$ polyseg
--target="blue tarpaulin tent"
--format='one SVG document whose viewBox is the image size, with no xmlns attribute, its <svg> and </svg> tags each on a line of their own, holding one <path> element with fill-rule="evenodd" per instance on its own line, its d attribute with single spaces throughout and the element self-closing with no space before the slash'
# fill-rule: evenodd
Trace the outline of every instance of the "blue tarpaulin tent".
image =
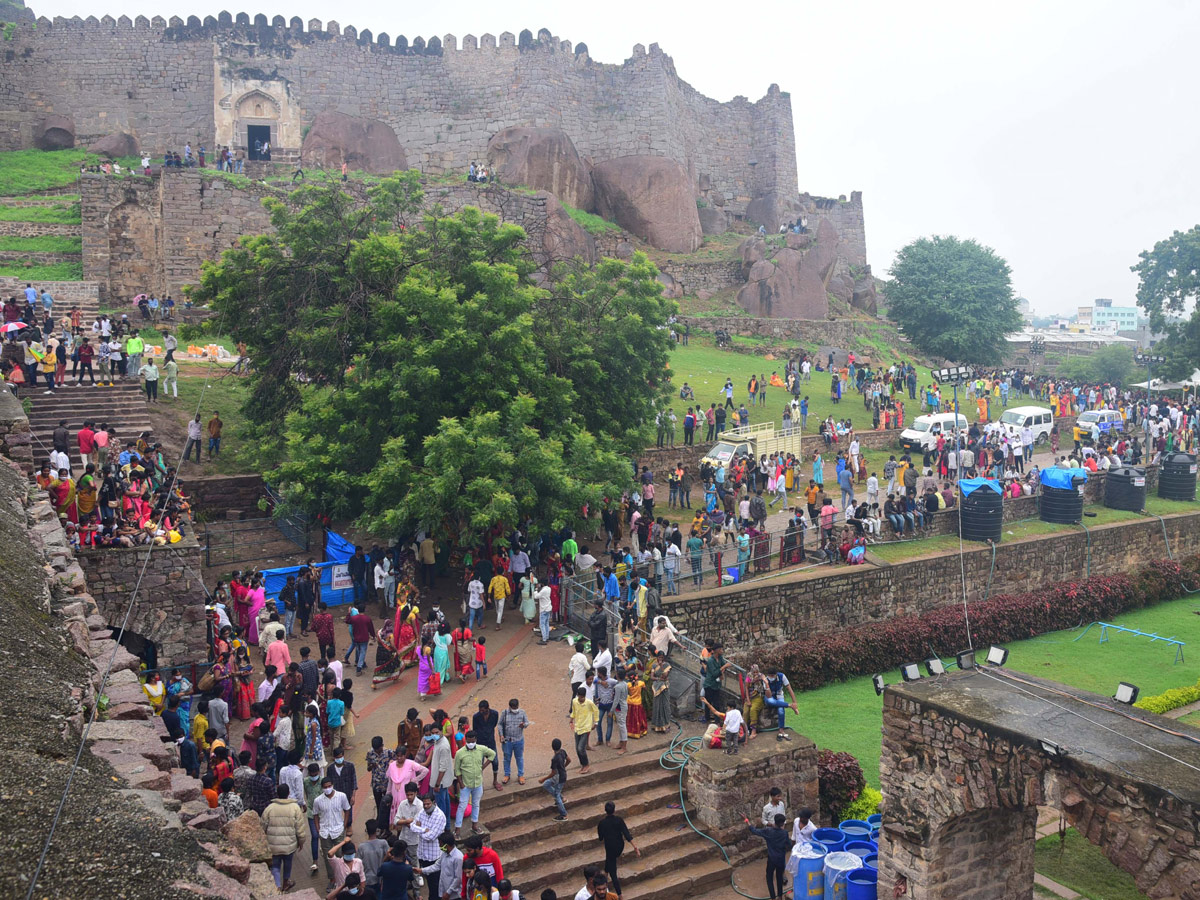
<svg viewBox="0 0 1200 900">
<path fill-rule="evenodd" d="M 1081 468 L 1068 469 L 1055 466 L 1041 469 L 1040 480 L 1042 485 L 1053 488 L 1069 490 L 1088 480 L 1088 470 Z"/>
<path fill-rule="evenodd" d="M 969 479 L 959 479 L 958 484 L 963 496 L 968 496 L 981 487 L 990 489 L 996 493 L 1003 495 L 1003 490 L 999 482 L 993 480 L 980 477 Z"/>
<path fill-rule="evenodd" d="M 348 542 L 341 536 L 333 532 L 328 532 L 325 549 L 326 562 L 316 565 L 321 574 L 321 598 L 329 607 L 352 603 L 353 591 L 349 586 L 341 587 L 343 580 L 339 578 L 339 588 L 333 588 L 335 566 L 339 570 L 337 574 L 343 575 L 346 561 L 353 555 L 354 545 Z M 285 584 L 287 576 L 297 574 L 300 567 L 294 566 L 263 570 L 265 592 L 269 599 L 277 601 L 279 593 Z M 278 611 L 284 612 L 281 606 Z"/>
</svg>

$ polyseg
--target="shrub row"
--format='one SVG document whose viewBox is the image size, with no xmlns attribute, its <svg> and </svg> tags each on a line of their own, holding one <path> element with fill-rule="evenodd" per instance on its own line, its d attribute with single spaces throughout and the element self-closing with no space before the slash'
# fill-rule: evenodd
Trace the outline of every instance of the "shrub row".
<svg viewBox="0 0 1200 900">
<path fill-rule="evenodd" d="M 1200 680 L 1194 685 L 1185 687 L 1169 689 L 1163 693 L 1142 698 L 1134 703 L 1135 707 L 1158 714 L 1162 714 L 1200 700 Z"/>
<path fill-rule="evenodd" d="M 1177 598 L 1184 593 L 1184 584 L 1200 584 L 1200 554 L 1182 561 L 1156 560 L 1134 572 L 1055 584 L 1030 593 L 996 596 L 969 606 L 972 643 L 976 648 L 1024 639 L 1112 617 L 1121 613 Z M 967 646 L 962 606 L 956 604 L 919 616 L 904 616 L 844 630 L 839 633 L 795 640 L 755 654 L 752 660 L 766 667 L 779 666 L 798 689 L 811 690 L 856 676 L 881 672 L 935 655 L 950 656 Z"/>
</svg>

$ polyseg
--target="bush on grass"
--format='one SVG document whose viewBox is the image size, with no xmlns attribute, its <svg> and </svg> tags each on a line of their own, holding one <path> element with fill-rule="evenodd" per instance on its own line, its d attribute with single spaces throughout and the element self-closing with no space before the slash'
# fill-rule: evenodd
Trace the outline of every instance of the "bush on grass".
<svg viewBox="0 0 1200 900">
<path fill-rule="evenodd" d="M 819 794 L 822 818 L 833 827 L 847 817 L 842 813 L 859 799 L 866 787 L 866 782 L 862 767 L 852 754 L 821 749 L 818 756 Z"/>
<path fill-rule="evenodd" d="M 1094 577 L 1086 580 L 1058 583 L 1027 594 L 997 596 L 970 605 L 971 637 L 976 648 L 1029 638 L 1050 632 L 1071 628 L 1179 597 L 1186 583 L 1200 583 L 1200 554 L 1182 561 L 1156 560 L 1131 574 Z M 953 654 L 965 646 L 962 608 L 956 604 L 919 616 L 903 616 L 830 634 L 796 640 L 753 654 L 752 660 L 767 669 L 778 666 L 798 689 L 811 690 L 852 677 L 884 671 L 913 660 L 926 658 L 932 651 L 944 656 Z"/>
</svg>

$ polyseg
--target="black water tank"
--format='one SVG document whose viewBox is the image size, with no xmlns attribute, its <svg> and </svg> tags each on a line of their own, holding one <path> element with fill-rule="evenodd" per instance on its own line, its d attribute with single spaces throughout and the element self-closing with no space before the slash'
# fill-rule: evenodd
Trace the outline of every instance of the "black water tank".
<svg viewBox="0 0 1200 900">
<path fill-rule="evenodd" d="M 1144 509 L 1146 493 L 1145 468 L 1127 466 L 1111 470 L 1106 474 L 1104 504 L 1108 508 L 1138 512 Z"/>
<path fill-rule="evenodd" d="M 1176 452 L 1166 455 L 1160 465 L 1158 484 L 1158 494 L 1161 498 L 1179 501 L 1195 501 L 1197 474 L 1197 460 L 1195 455 L 1181 452 Z"/>
<path fill-rule="evenodd" d="M 1081 521 L 1083 512 L 1083 494 L 1078 488 L 1063 489 L 1050 487 L 1043 484 L 1040 500 L 1040 517 L 1043 521 L 1061 524 L 1073 524 Z"/>
<path fill-rule="evenodd" d="M 987 487 L 979 487 L 966 496 L 960 495 L 960 507 L 962 539 L 975 541 L 1000 543 L 1002 531 L 1003 504 L 1002 495 Z"/>
</svg>

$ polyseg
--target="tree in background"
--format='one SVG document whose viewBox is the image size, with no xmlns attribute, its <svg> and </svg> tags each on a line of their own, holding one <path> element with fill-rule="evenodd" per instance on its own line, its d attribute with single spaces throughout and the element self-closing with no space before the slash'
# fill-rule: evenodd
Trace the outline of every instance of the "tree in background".
<svg viewBox="0 0 1200 900">
<path fill-rule="evenodd" d="M 972 240 L 936 236 L 918 239 L 900 250 L 890 270 L 891 280 L 886 286 L 889 314 L 917 349 L 926 354 L 964 364 L 993 365 L 1000 363 L 1007 349 L 1006 335 L 1021 330 L 1022 320 L 1012 288 L 1009 264 L 992 250 Z"/>
<path fill-rule="evenodd" d="M 1105 384 L 1123 386 L 1129 383 L 1134 369 L 1133 351 L 1127 346 L 1119 345 L 1109 345 L 1090 355 L 1071 357 L 1058 366 L 1057 375 L 1078 383 Z"/>
<path fill-rule="evenodd" d="M 1140 277 L 1136 303 L 1146 311 L 1151 331 L 1165 333 L 1166 338 L 1155 345 L 1154 350 L 1166 358 L 1162 368 L 1155 367 L 1155 378 L 1178 379 L 1190 377 L 1200 359 L 1200 310 L 1195 303 L 1200 297 L 1200 224 L 1185 232 L 1175 231 L 1171 237 L 1156 243 L 1153 249 L 1139 254 L 1139 262 L 1130 269 Z"/>
<path fill-rule="evenodd" d="M 478 529 L 531 517 L 544 528 L 579 524 L 585 509 L 597 510 L 604 497 L 617 497 L 630 480 L 629 454 L 647 444 L 655 408 L 668 391 L 670 338 L 665 323 L 675 304 L 662 297 L 656 269 L 639 253 L 629 262 L 607 260 L 591 271 L 564 269 L 539 286 L 522 230 L 469 207 L 452 216 L 426 215 L 417 229 L 407 227 L 421 201 L 416 179 L 400 175 L 374 188 L 366 200 L 351 198 L 335 185 L 309 187 L 270 207 L 276 233 L 248 238 L 204 270 L 197 297 L 211 302 L 224 329 L 248 344 L 255 363 L 246 414 L 255 424 L 261 464 L 274 466 L 291 502 L 310 512 L 351 519 L 389 539 L 423 524 L 445 539 L 472 542 Z"/>
</svg>

